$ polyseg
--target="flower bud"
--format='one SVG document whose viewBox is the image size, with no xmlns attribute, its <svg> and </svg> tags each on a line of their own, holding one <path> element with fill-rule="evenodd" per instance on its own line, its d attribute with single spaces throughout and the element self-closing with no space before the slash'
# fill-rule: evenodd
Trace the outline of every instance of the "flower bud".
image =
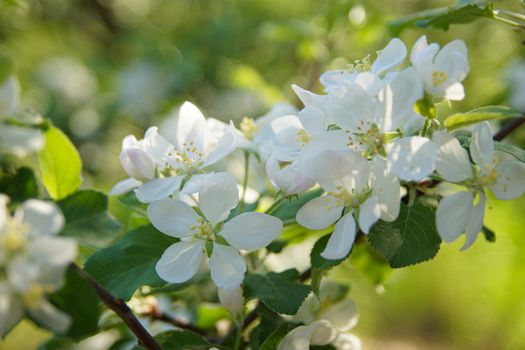
<svg viewBox="0 0 525 350">
<path fill-rule="evenodd" d="M 140 148 L 136 147 L 125 149 L 120 154 L 119 158 L 124 169 L 130 177 L 142 181 L 152 180 L 155 176 L 156 165 L 146 152 Z"/>
</svg>

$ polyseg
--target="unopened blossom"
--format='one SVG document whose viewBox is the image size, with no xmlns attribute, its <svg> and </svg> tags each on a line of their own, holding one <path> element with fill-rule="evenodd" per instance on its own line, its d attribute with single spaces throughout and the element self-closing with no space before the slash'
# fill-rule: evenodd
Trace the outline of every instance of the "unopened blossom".
<svg viewBox="0 0 525 350">
<path fill-rule="evenodd" d="M 453 100 L 461 100 L 465 97 L 464 88 L 462 84 L 470 69 L 468 58 L 467 48 L 465 44 L 462 40 L 455 40 L 449 43 L 440 49 L 439 45 L 435 43 L 428 44 L 426 36 L 422 35 L 418 40 L 413 47 L 410 58 L 411 62 L 418 72 L 425 86 L 425 90 L 434 98 Z"/>
<path fill-rule="evenodd" d="M 315 230 L 325 229 L 335 223 L 335 228 L 321 256 L 327 259 L 340 259 L 345 257 L 349 252 L 354 242 L 357 231 L 356 218 L 363 233 L 368 233 L 371 226 L 380 218 L 386 221 L 392 221 L 396 219 L 399 213 L 400 189 L 399 181 L 390 169 L 388 163 L 380 158 L 376 158 L 370 162 L 357 153 L 348 150 L 340 151 L 326 151 L 321 153 L 314 164 L 316 178 L 320 179 L 321 187 L 326 191 L 326 195 L 310 200 L 299 210 L 296 216 L 297 222 L 303 226 Z"/>
<path fill-rule="evenodd" d="M 189 185 L 187 192 L 197 192 L 196 183 L 202 183 L 199 174 L 206 173 L 205 169 L 233 152 L 237 146 L 237 132 L 231 123 L 219 136 L 206 120 L 204 116 L 196 106 L 189 102 L 185 102 L 180 108 L 172 144 L 159 134 L 156 127 L 148 129 L 143 140 L 137 141 L 132 135 L 123 140 L 123 148 L 120 158 L 123 166 L 130 178 L 116 185 L 112 190 L 111 194 L 122 194 L 134 188 L 138 199 L 143 202 L 147 203 L 166 198 L 179 190 L 184 180 Z"/>
<path fill-rule="evenodd" d="M 45 327 L 58 332 L 64 332 L 71 322 L 70 317 L 47 301 L 46 294 L 56 291 L 62 286 L 65 268 L 73 261 L 77 253 L 76 245 L 73 240 L 55 236 L 64 226 L 64 219 L 59 209 L 54 203 L 37 200 L 28 200 L 18 207 L 13 217 L 9 213 L 7 207 L 8 198 L 0 194 L 0 267 L 5 269 L 5 279 L 0 280 L 0 334 L 4 335 L 8 331 L 23 317 L 24 310 L 28 312 L 34 320 Z"/>
<path fill-rule="evenodd" d="M 438 147 L 436 163 L 436 168 L 439 174 L 447 181 L 461 185 L 464 189 L 447 196 L 440 200 L 437 210 L 436 217 L 437 229 L 442 239 L 447 242 L 455 241 L 464 231 L 466 235 L 466 241 L 462 249 L 466 249 L 473 244 L 482 228 L 486 201 L 486 189 L 490 190 L 498 199 L 509 200 L 521 196 L 525 191 L 525 165 L 510 155 L 499 151 L 495 151 L 490 126 L 485 122 L 474 128 L 470 145 L 470 155 L 475 164 L 471 164 L 467 151 L 462 148 L 458 140 L 453 136 L 445 131 L 434 132 L 432 140 Z"/>
<path fill-rule="evenodd" d="M 16 78 L 11 76 L 0 83 L 0 149 L 19 156 L 25 156 L 27 153 L 41 149 L 44 145 L 45 140 L 41 131 L 33 128 L 9 124 L 4 121 L 8 118 L 23 122 L 19 114 L 20 87 Z"/>
<path fill-rule="evenodd" d="M 238 250 L 251 251 L 265 247 L 279 235 L 282 229 L 282 223 L 279 219 L 263 213 L 243 213 L 228 220 L 231 210 L 237 206 L 239 202 L 237 183 L 231 174 L 223 172 L 214 174 L 206 179 L 201 186 L 198 194 L 199 208 L 201 215 L 189 205 L 177 199 L 165 199 L 149 204 L 147 212 L 148 216 L 154 226 L 163 233 L 179 238 L 180 242 L 171 245 L 164 253 L 156 266 L 156 271 L 162 279 L 174 283 L 182 283 L 192 278 L 197 272 L 202 261 L 210 248 L 209 265 L 212 279 L 219 288 L 230 290 L 239 287 L 243 279 L 246 268 L 245 262 Z"/>
</svg>

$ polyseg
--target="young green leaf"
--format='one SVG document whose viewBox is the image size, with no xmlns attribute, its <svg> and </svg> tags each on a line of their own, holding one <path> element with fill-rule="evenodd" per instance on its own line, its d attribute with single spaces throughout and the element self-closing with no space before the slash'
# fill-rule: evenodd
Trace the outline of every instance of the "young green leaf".
<svg viewBox="0 0 525 350">
<path fill-rule="evenodd" d="M 521 114 L 505 106 L 488 106 L 484 107 L 480 107 L 464 113 L 455 113 L 446 118 L 443 125 L 450 131 L 465 127 L 474 124 L 484 121 L 495 120 L 519 117 Z"/>
<path fill-rule="evenodd" d="M 82 190 L 71 195 L 59 201 L 58 203 L 66 219 L 66 225 L 62 233 L 63 236 L 69 236 L 74 238 L 80 243 L 91 247 L 98 248 L 104 247 L 112 241 L 119 233 L 121 226 L 111 215 L 108 211 L 108 197 L 102 193 L 92 190 Z"/>
<path fill-rule="evenodd" d="M 431 209 L 420 204 L 416 204 L 409 206 L 402 204 L 399 216 L 394 222 L 379 221 L 372 228 L 368 236 L 370 244 L 381 253 L 388 261 L 391 267 L 397 268 L 415 264 L 431 259 L 436 255 L 439 249 L 441 241 L 436 229 L 435 222 L 435 212 Z"/>
<path fill-rule="evenodd" d="M 311 287 L 298 282 L 299 276 L 299 272 L 295 269 L 291 269 L 278 273 L 270 272 L 265 275 L 254 274 L 246 276 L 244 282 L 245 286 L 244 293 L 246 298 L 255 298 L 259 299 L 269 308 L 275 312 L 285 314 L 292 315 L 296 313 L 305 299 L 311 291 Z"/>
<path fill-rule="evenodd" d="M 73 193 L 78 189 L 82 181 L 81 173 L 82 169 L 82 163 L 78 152 L 73 144 L 65 134 L 59 129 L 55 127 L 50 127 L 45 133 L 45 146 L 42 150 L 38 152 L 38 156 L 42 177 L 42 181 L 52 199 L 58 200 L 64 198 Z"/>
<path fill-rule="evenodd" d="M 145 285 L 156 287 L 160 287 L 167 284 L 157 274 L 155 270 L 155 266 L 160 257 L 169 246 L 177 241 L 177 239 L 163 234 L 158 231 L 151 225 L 146 225 L 128 232 L 123 238 L 112 245 L 93 254 L 88 260 L 85 265 L 85 270 L 117 297 L 123 299 L 128 300 L 138 287 Z"/>
<path fill-rule="evenodd" d="M 281 341 L 286 335 L 288 332 L 288 324 L 284 323 L 278 328 L 268 337 L 266 339 L 262 344 L 259 349 L 262 350 L 276 350 L 278 346 Z"/>
<path fill-rule="evenodd" d="M 293 198 L 289 200 L 284 200 L 280 205 L 277 210 L 272 213 L 272 215 L 284 221 L 294 220 L 297 212 L 304 204 L 312 199 L 320 196 L 322 192 L 321 190 L 313 190 L 308 192 L 302 193 Z"/>
</svg>

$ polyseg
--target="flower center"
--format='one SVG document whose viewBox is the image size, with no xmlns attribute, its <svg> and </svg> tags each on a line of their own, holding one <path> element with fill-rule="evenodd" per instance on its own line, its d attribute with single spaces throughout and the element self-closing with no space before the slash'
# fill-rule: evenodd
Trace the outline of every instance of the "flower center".
<svg viewBox="0 0 525 350">
<path fill-rule="evenodd" d="M 205 220 L 204 218 L 200 217 L 199 220 L 199 224 L 191 227 L 192 231 L 195 232 L 194 235 L 197 238 L 205 240 L 214 240 L 216 239 L 214 230 L 210 223 Z"/>
<path fill-rule="evenodd" d="M 447 80 L 447 76 L 446 72 L 442 71 L 433 71 L 432 74 L 432 78 L 433 86 L 438 86 L 442 84 Z"/>
<path fill-rule="evenodd" d="M 302 129 L 297 132 L 297 139 L 296 137 L 297 142 L 301 143 L 301 146 L 304 146 L 311 141 L 312 138 L 311 137 L 304 129 Z"/>
<path fill-rule="evenodd" d="M 166 153 L 169 159 L 165 164 L 166 170 L 173 173 L 173 175 L 178 175 L 183 172 L 186 173 L 191 173 L 193 169 L 197 167 L 201 161 L 204 155 L 195 145 L 194 142 L 190 142 L 189 144 L 185 143 L 180 148 L 173 145 L 171 150 Z"/>
<path fill-rule="evenodd" d="M 356 59 L 353 64 L 349 64 L 349 68 L 348 69 L 350 73 L 360 73 L 367 72 L 371 70 L 370 55 L 368 55 L 361 59 Z"/>
<path fill-rule="evenodd" d="M 8 255 L 12 255 L 20 251 L 25 245 L 27 241 L 27 236 L 29 232 L 29 225 L 20 223 L 10 218 L 8 218 L 3 232 L 0 237 L 0 247 L 2 247 Z"/>
<path fill-rule="evenodd" d="M 375 123 L 361 121 L 359 126 L 357 126 L 358 132 L 352 134 L 348 129 L 345 133 L 349 134 L 348 139 L 347 146 L 355 150 L 363 152 L 363 156 L 369 158 L 379 154 L 385 154 L 384 146 L 386 142 L 384 136 L 381 132 L 378 125 Z"/>
<path fill-rule="evenodd" d="M 253 140 L 254 133 L 258 131 L 259 130 L 259 126 L 255 123 L 253 118 L 245 117 L 241 121 L 240 125 L 240 129 L 241 131 L 248 140 Z"/>
<path fill-rule="evenodd" d="M 29 308 L 34 308 L 38 306 L 45 292 L 45 287 L 39 284 L 33 284 L 22 296 L 22 300 L 24 305 Z"/>
<path fill-rule="evenodd" d="M 496 183 L 500 175 L 500 173 L 494 168 L 490 168 L 492 169 L 487 169 L 488 171 L 483 174 L 484 175 L 478 176 L 476 180 L 479 185 L 484 186 L 488 186 L 492 185 Z"/>
</svg>

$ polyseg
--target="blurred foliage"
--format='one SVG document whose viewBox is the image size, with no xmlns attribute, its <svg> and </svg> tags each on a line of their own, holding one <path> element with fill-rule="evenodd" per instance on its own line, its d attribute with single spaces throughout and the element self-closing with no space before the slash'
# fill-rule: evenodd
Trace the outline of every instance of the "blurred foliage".
<svg viewBox="0 0 525 350">
<path fill-rule="evenodd" d="M 84 165 L 84 186 L 106 189 L 125 176 L 118 161 L 121 138 L 130 133 L 140 135 L 147 126 L 159 124 L 181 102 L 188 99 L 201 106 L 208 116 L 239 122 L 243 116 L 255 117 L 266 112 L 272 104 L 283 100 L 298 103 L 290 87 L 292 83 L 319 91 L 318 75 L 326 69 L 342 68 L 384 46 L 392 36 L 396 21 L 413 13 L 458 4 L 448 0 L 335 0 L 329 1 L 263 0 L 0 0 L 0 55 L 11 58 L 22 85 L 24 106 L 42 113 L 68 134 L 79 149 Z M 369 247 L 364 243 L 355 249 L 349 261 L 329 271 L 330 276 L 352 285 L 350 295 L 356 300 L 362 318 L 356 332 L 365 339 L 366 349 L 525 349 L 525 307 L 523 296 L 525 273 L 523 199 L 511 203 L 493 202 L 488 214 L 488 227 L 496 232 L 497 243 L 479 242 L 467 252 L 459 253 L 461 242 L 445 246 L 434 261 L 391 272 L 387 267 L 370 261 Z M 471 71 L 465 83 L 467 96 L 464 101 L 439 107 L 438 118 L 488 105 L 505 105 L 509 90 L 506 84 L 507 68 L 516 58 L 525 57 L 524 35 L 498 22 L 482 18 L 468 25 L 452 25 L 448 31 L 414 26 L 406 28 L 398 34 L 409 45 L 424 33 L 431 40 L 443 44 L 454 39 L 464 39 L 469 49 Z M 0 349 L 32 349 L 47 335 L 24 322 L 0 345 Z M 129 229 L 144 223 L 140 215 L 127 216 L 117 200 L 111 199 L 109 208 Z M 494 1 L 498 8 L 522 10 L 519 0 Z M 512 137 L 518 144 L 525 145 L 525 131 L 521 130 Z"/>
</svg>

